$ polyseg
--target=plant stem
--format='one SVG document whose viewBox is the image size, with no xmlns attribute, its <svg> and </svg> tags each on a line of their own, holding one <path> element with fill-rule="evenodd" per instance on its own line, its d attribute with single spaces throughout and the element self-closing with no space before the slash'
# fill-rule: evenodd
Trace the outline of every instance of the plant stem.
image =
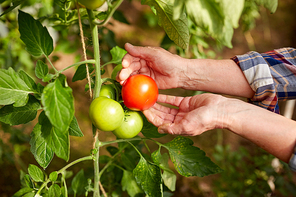
<svg viewBox="0 0 296 197">
<path fill-rule="evenodd" d="M 139 141 L 146 138 L 136 137 L 135 138 L 127 139 L 120 139 L 112 141 L 102 142 L 100 142 L 98 147 L 97 148 L 107 145 L 115 143 L 124 142 L 137 141 Z"/>
<path fill-rule="evenodd" d="M 85 156 L 87 157 L 83 157 L 76 160 L 70 163 L 62 168 L 58 171 L 57 170 L 57 174 L 63 173 L 63 171 L 64 171 L 70 167 L 80 162 L 88 160 L 92 160 L 93 158 L 93 156 Z M 48 178 L 41 186 L 38 191 L 37 194 L 41 194 L 40 193 L 42 190 L 51 180 Z"/>
<path fill-rule="evenodd" d="M 93 46 L 94 50 L 95 68 L 95 76 L 96 74 L 95 81 L 94 94 L 93 99 L 97 98 L 99 96 L 101 87 L 101 77 L 100 58 L 99 39 L 98 31 L 98 27 L 94 24 L 93 25 L 94 18 L 95 18 L 92 10 L 87 9 L 88 14 L 89 18 L 90 26 L 92 34 Z M 94 164 L 94 191 L 93 196 L 96 197 L 100 197 L 100 193 L 99 184 L 100 180 L 99 171 L 99 148 L 97 148 L 97 151 L 95 155 Z M 94 143 L 95 145 L 98 141 L 99 143 L 98 135 L 94 138 Z M 98 132 L 98 131 L 99 130 L 95 131 Z"/>
<path fill-rule="evenodd" d="M 46 58 L 54 70 L 56 74 L 57 72 L 58 74 L 58 70 L 56 69 L 47 55 L 45 55 Z"/>
<path fill-rule="evenodd" d="M 59 71 L 59 73 L 61 73 L 67 70 L 68 69 L 70 69 L 72 67 L 84 64 L 91 63 L 89 64 L 94 64 L 95 62 L 95 60 L 91 60 L 93 59 L 89 60 L 88 60 L 75 63 Z"/>
<path fill-rule="evenodd" d="M 100 56 L 99 39 L 98 30 L 97 26 L 92 23 L 94 19 L 94 15 L 92 11 L 87 9 L 88 14 L 89 18 L 90 26 L 92 32 L 93 46 L 94 50 L 95 68 L 95 76 L 96 74 L 95 81 L 94 98 L 98 97 L 100 92 L 101 84 L 101 78 L 100 61 Z"/>
</svg>

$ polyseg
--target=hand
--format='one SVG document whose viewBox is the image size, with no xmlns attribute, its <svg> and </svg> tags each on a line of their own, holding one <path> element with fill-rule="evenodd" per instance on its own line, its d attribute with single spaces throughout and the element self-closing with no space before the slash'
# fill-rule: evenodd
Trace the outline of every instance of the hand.
<svg viewBox="0 0 296 197">
<path fill-rule="evenodd" d="M 142 47 L 134 46 L 130 44 L 126 44 L 125 47 L 128 53 L 123 57 L 122 64 L 123 68 L 117 76 L 117 80 L 122 84 L 130 75 L 141 74 L 147 75 L 151 77 L 155 80 L 157 84 L 159 89 L 177 88 L 179 83 L 179 76 L 184 73 L 185 59 L 171 53 L 161 48 L 153 47 Z"/>
<path fill-rule="evenodd" d="M 164 95 L 159 95 L 158 102 L 172 105 L 178 107 L 178 109 L 173 109 L 156 103 L 153 107 L 143 112 L 149 121 L 159 128 L 158 129 L 159 133 L 166 133 L 170 134 L 177 135 L 193 136 L 201 134 L 206 131 L 216 128 L 223 128 L 223 126 L 226 126 L 225 122 L 227 119 L 227 115 L 223 110 L 227 100 L 228 99 L 220 95 L 210 94 L 207 93 L 190 97 L 179 97 Z"/>
</svg>

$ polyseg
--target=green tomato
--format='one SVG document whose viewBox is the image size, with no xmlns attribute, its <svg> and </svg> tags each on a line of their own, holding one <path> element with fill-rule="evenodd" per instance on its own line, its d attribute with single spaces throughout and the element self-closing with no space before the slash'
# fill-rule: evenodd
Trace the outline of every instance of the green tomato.
<svg viewBox="0 0 296 197">
<path fill-rule="evenodd" d="M 90 106 L 89 113 L 90 118 L 95 127 L 102 131 L 112 131 L 119 127 L 123 123 L 124 117 L 124 112 L 122 107 L 119 103 L 112 99 L 105 97 L 97 97 L 97 98 L 93 100 Z"/>
<path fill-rule="evenodd" d="M 132 138 L 136 136 L 142 130 L 143 124 L 143 119 L 140 114 L 140 112 L 134 111 L 128 111 L 125 115 L 125 117 L 123 123 L 117 128 L 113 131 L 114 135 L 115 135 L 119 138 Z"/>
<path fill-rule="evenodd" d="M 102 85 L 101 88 L 100 92 L 100 96 L 103 96 L 114 100 L 115 98 L 115 89 L 112 84 L 105 84 L 107 85 Z"/>
<path fill-rule="evenodd" d="M 88 9 L 93 10 L 98 8 L 102 6 L 106 0 L 79 0 L 77 1 Z"/>
</svg>

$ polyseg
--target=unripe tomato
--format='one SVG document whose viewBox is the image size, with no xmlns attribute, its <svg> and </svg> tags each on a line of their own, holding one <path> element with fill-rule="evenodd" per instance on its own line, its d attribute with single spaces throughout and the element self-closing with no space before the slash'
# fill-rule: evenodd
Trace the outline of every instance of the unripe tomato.
<svg viewBox="0 0 296 197">
<path fill-rule="evenodd" d="M 124 139 L 128 138 L 132 138 L 136 136 L 142 129 L 143 125 L 143 120 L 139 112 L 133 111 L 128 111 L 125 115 L 125 117 L 123 123 L 117 128 L 112 132 L 119 138 L 124 138 Z"/>
<path fill-rule="evenodd" d="M 97 97 L 97 98 L 93 100 L 90 106 L 89 113 L 90 118 L 95 127 L 96 127 L 102 131 L 112 131 L 121 125 L 124 119 L 124 112 L 122 106 L 116 101 L 112 99 L 105 97 Z"/>
<path fill-rule="evenodd" d="M 98 8 L 102 6 L 106 0 L 79 0 L 77 1 L 88 9 L 93 10 Z"/>
<path fill-rule="evenodd" d="M 114 100 L 115 98 L 115 91 L 114 87 L 110 84 L 104 84 L 106 85 L 102 85 L 101 88 L 100 92 L 100 96 L 104 96 L 106 97 Z"/>
<path fill-rule="evenodd" d="M 154 105 L 157 100 L 158 94 L 158 89 L 157 85 L 154 80 L 150 77 L 145 75 L 139 74 L 138 75 L 134 75 L 128 78 L 125 82 L 122 87 L 122 98 L 124 103 L 129 109 L 137 111 L 141 110 L 145 110 L 149 108 L 153 105 Z"/>
</svg>

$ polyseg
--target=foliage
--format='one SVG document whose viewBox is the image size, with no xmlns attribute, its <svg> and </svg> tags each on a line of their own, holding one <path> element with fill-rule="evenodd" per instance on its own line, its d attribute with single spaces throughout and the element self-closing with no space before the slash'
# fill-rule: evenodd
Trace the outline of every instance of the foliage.
<svg viewBox="0 0 296 197">
<path fill-rule="evenodd" d="M 227 196 L 265 196 L 270 195 L 291 196 L 295 196 L 296 192 L 292 177 L 292 173 L 286 163 L 280 161 L 273 156 L 261 149 L 256 149 L 254 153 L 250 154 L 250 152 L 247 148 L 241 147 L 237 150 L 233 151 L 230 145 L 225 146 L 217 145 L 215 148 L 214 159 L 224 170 L 214 182 L 215 193 L 220 197 Z"/>
<path fill-rule="evenodd" d="M 4 9 L 0 18 L 6 32 L 2 36 L 0 52 L 0 120 L 3 124 L 2 128 L 30 123 L 35 124 L 30 136 L 26 141 L 31 145 L 30 150 L 39 166 L 32 164 L 25 170 L 29 173 L 22 175 L 22 188 L 13 196 L 50 196 L 87 195 L 92 192 L 94 196 L 100 196 L 99 183 L 103 187 L 102 191 L 114 195 L 126 192 L 131 196 L 143 195 L 154 196 L 163 196 L 175 190 L 176 184 L 176 175 L 167 162 L 171 160 L 176 171 L 181 175 L 186 177 L 195 176 L 201 177 L 222 172 L 221 168 L 211 161 L 202 150 L 194 145 L 191 139 L 179 136 L 166 143 L 160 143 L 157 139 L 164 136 L 157 132 L 157 128 L 148 122 L 144 116 L 143 137 L 137 137 L 130 139 L 119 139 L 111 141 L 100 141 L 96 136 L 97 132 L 94 128 L 94 147 L 91 154 L 68 163 L 61 169 L 46 174 L 45 170 L 53 160 L 54 155 L 68 162 L 70 157 L 70 136 L 83 137 L 84 135 L 75 116 L 73 89 L 68 84 L 68 78 L 62 73 L 70 68 L 77 67 L 76 72 L 72 79 L 73 82 L 87 78 L 90 83 L 85 85 L 85 90 L 89 91 L 93 87 L 95 97 L 99 95 L 101 84 L 106 83 L 113 84 L 117 92 L 116 101 L 121 103 L 120 90 L 121 86 L 113 78 L 101 78 L 105 65 L 118 65 L 127 52 L 116 44 L 113 32 L 106 27 L 112 16 L 122 22 L 129 23 L 117 9 L 123 0 L 106 1 L 107 9 L 102 11 L 98 10 L 88 10 L 69 0 L 19 0 L 5 1 L 1 0 L 1 5 Z M 168 47 L 174 42 L 181 53 L 190 48 L 194 57 L 205 56 L 203 52 L 199 50 L 200 46 L 207 48 L 209 37 L 221 45 L 231 47 L 233 28 L 237 27 L 246 1 L 241 0 L 235 3 L 228 0 L 215 1 L 191 0 L 182 1 L 176 0 L 142 0 L 142 4 L 149 5 L 156 16 L 158 23 L 166 33 L 162 45 Z M 78 29 L 78 21 L 82 21 L 83 36 L 90 38 L 86 42 L 86 46 L 93 46 L 92 50 L 86 50 L 89 60 L 79 61 L 60 70 L 55 67 L 56 57 L 54 53 L 58 51 L 69 52 L 76 52 L 81 48 L 79 37 L 72 35 L 82 34 Z M 86 176 L 84 168 L 74 175 L 68 168 L 81 162 L 93 161 L 93 168 L 92 176 Z M 256 0 L 256 5 L 262 5 L 274 12 L 278 1 Z M 159 148 L 154 152 L 150 151 L 147 141 L 153 141 Z M 100 151 L 104 146 L 110 155 L 100 155 Z M 13 136 L 13 129 L 8 130 Z M 113 176 L 112 183 L 108 180 Z M 230 7 L 236 7 L 230 12 Z M 73 43 L 67 40 L 74 39 Z M 101 47 L 106 49 L 100 51 Z M 16 42 L 9 42 L 10 39 Z"/>
</svg>

